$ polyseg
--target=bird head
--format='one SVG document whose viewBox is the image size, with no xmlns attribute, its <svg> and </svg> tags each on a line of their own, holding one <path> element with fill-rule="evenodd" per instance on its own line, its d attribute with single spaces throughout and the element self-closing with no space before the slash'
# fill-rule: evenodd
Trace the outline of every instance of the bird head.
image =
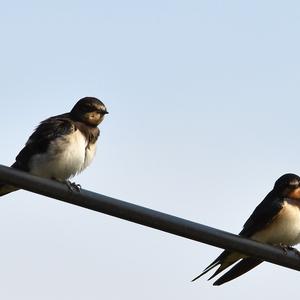
<svg viewBox="0 0 300 300">
<path fill-rule="evenodd" d="M 287 173 L 289 174 L 285 174 L 278 179 L 275 183 L 274 187 L 273 191 L 274 190 L 282 196 L 297 200 L 300 200 L 300 178 L 297 174 Z"/>
<path fill-rule="evenodd" d="M 71 115 L 74 119 L 82 122 L 90 126 L 97 126 L 103 121 L 105 114 L 109 114 L 103 102 L 96 98 L 92 97 L 84 97 L 77 102 L 71 111 Z"/>
</svg>

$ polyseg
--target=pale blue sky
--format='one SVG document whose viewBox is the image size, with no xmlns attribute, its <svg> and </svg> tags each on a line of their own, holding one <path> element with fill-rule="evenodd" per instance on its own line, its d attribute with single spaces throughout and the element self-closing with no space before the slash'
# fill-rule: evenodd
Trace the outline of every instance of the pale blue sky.
<svg viewBox="0 0 300 300">
<path fill-rule="evenodd" d="M 68 111 L 82 96 L 96 96 L 103 100 L 110 112 L 102 125 L 97 156 L 92 166 L 74 180 L 87 189 L 233 232 L 239 232 L 247 217 L 270 189 L 277 178 L 288 171 L 300 174 L 299 112 L 300 84 L 300 5 L 298 1 L 100 1 L 29 1 L 0 2 L 0 31 L 1 35 L 0 62 L 0 100 L 2 111 L 2 141 L 1 164 L 10 165 L 38 122 L 49 116 Z M 220 253 L 218 249 L 23 191 L 0 198 L 0 228 L 1 244 L 0 267 L 0 299 L 68 299 L 72 300 L 95 299 L 211 299 L 249 299 L 266 296 L 281 300 L 287 293 L 297 295 L 299 273 L 266 263 L 246 275 L 222 287 L 214 287 L 203 278 L 193 284 L 189 282 Z"/>
</svg>

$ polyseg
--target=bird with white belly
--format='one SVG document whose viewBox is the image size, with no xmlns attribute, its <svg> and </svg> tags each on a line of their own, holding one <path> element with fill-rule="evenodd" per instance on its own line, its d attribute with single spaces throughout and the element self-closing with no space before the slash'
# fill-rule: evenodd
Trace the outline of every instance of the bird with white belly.
<svg viewBox="0 0 300 300">
<path fill-rule="evenodd" d="M 84 170 L 91 162 L 95 154 L 96 148 L 96 144 L 100 131 L 97 126 L 103 121 L 104 117 L 108 112 L 104 104 L 99 99 L 92 97 L 85 97 L 78 101 L 69 113 L 54 116 L 42 121 L 29 138 L 23 149 L 18 154 L 15 162 L 11 167 L 17 169 L 30 173 L 30 174 L 55 180 L 66 183 L 70 189 L 78 189 L 78 185 L 71 183 L 69 179 Z M 17 188 L 0 182 L 0 196 L 2 196 L 18 189 Z"/>
<path fill-rule="evenodd" d="M 274 187 L 267 195 L 264 199 L 256 208 L 250 216 L 239 235 L 243 237 L 252 239 L 261 242 L 282 247 L 285 251 L 292 248 L 296 253 L 300 255 L 298 251 L 292 247 L 300 242 L 300 177 L 295 174 L 288 173 L 280 177 L 275 183 Z M 193 279 L 194 281 L 219 265 L 218 268 L 209 279 L 213 278 L 229 267 L 235 264 L 231 269 L 214 282 L 214 285 L 221 285 L 242 275 L 264 261 L 255 257 L 248 257 L 244 254 L 233 251 L 225 250 L 207 267 L 204 270 L 200 275 Z"/>
</svg>

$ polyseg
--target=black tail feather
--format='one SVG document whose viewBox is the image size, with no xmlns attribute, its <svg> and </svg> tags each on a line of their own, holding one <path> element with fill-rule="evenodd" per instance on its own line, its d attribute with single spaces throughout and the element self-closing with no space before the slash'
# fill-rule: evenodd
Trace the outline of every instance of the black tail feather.
<svg viewBox="0 0 300 300">
<path fill-rule="evenodd" d="M 221 262 L 217 261 L 215 262 L 214 262 L 208 266 L 208 267 L 204 269 L 202 273 L 190 281 L 193 282 L 198 279 L 204 275 L 219 264 Z"/>
<path fill-rule="evenodd" d="M 17 190 L 19 190 L 20 189 L 13 186 L 3 183 L 0 182 L 0 197 Z M 12 168 L 20 170 L 27 171 L 23 168 L 22 167 L 19 163 L 15 162 L 15 163 L 11 165 L 11 169 Z"/>
<path fill-rule="evenodd" d="M 0 197 L 12 192 L 17 190 L 19 189 L 15 187 L 7 184 L 1 183 L 0 184 Z"/>
<path fill-rule="evenodd" d="M 193 282 L 198 279 L 204 275 L 212 269 L 223 262 L 224 260 L 231 252 L 227 250 L 224 250 L 214 261 L 205 268 L 201 274 L 194 278 L 191 282 Z M 218 270 L 215 272 L 220 272 L 224 269 L 220 270 L 222 266 L 220 266 Z M 215 273 L 210 279 L 216 275 L 218 275 Z"/>
<path fill-rule="evenodd" d="M 252 257 L 248 257 L 243 259 L 239 262 L 227 272 L 212 284 L 215 286 L 219 286 L 240 276 L 249 271 L 258 265 L 263 262 L 263 260 Z"/>
</svg>

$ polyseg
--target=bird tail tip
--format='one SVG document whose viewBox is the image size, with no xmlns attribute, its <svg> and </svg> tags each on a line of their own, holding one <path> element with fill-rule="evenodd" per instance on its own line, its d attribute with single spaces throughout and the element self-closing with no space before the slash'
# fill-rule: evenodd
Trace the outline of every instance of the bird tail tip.
<svg viewBox="0 0 300 300">
<path fill-rule="evenodd" d="M 1 183 L 0 184 L 0 197 L 12 192 L 17 190 L 19 189 L 15 187 L 7 184 Z"/>
<path fill-rule="evenodd" d="M 202 273 L 190 281 L 193 282 L 195 281 L 204 275 L 219 264 L 219 261 L 214 261 L 214 262 L 204 269 Z"/>
</svg>

